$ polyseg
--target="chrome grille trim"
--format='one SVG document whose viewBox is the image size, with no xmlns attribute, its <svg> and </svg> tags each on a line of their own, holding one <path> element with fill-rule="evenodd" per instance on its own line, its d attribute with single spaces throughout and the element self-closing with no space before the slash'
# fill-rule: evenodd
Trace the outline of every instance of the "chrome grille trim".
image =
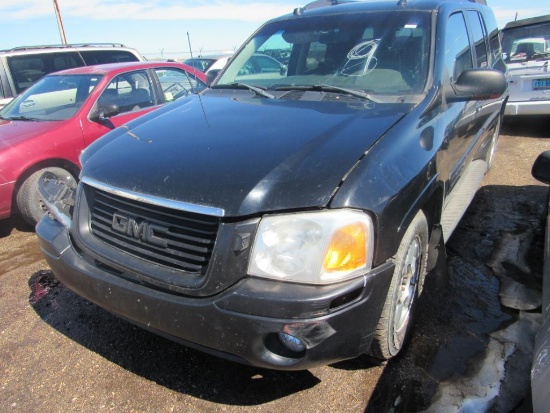
<svg viewBox="0 0 550 413">
<path fill-rule="evenodd" d="M 225 213 L 224 209 L 213 207 L 193 204 L 177 201 L 165 199 L 149 195 L 146 195 L 128 190 L 124 189 L 115 188 L 109 185 L 88 177 L 84 177 L 80 180 L 87 185 L 118 196 L 136 201 L 158 206 L 171 209 L 218 217 L 223 217 Z"/>
<path fill-rule="evenodd" d="M 221 221 L 220 217 L 183 210 L 145 202 L 143 197 L 136 199 L 124 196 L 125 191 L 107 191 L 82 181 L 80 195 L 84 201 L 86 225 L 80 228 L 88 228 L 80 233 L 87 246 L 98 252 L 100 256 L 116 263 L 121 262 L 120 252 L 127 253 L 150 270 L 145 270 L 149 277 L 171 284 L 186 283 L 185 278 L 178 281 L 173 278 L 176 274 L 188 276 L 206 274 Z M 116 215 L 130 219 L 140 227 L 143 223 L 142 232 L 137 233 L 116 231 L 113 223 Z M 145 232 L 144 228 L 151 228 L 149 234 L 154 234 L 155 240 L 161 240 L 160 244 L 142 237 Z M 103 246 L 111 246 L 105 250 Z"/>
</svg>

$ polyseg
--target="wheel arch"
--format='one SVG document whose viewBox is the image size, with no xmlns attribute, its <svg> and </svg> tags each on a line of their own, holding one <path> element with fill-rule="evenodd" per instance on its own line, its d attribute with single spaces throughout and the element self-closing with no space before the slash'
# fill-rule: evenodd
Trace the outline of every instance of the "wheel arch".
<svg viewBox="0 0 550 413">
<path fill-rule="evenodd" d="M 444 199 L 444 190 L 442 185 L 437 185 L 433 191 L 422 206 L 422 210 L 426 218 L 428 225 L 428 254 L 427 271 L 429 272 L 435 267 L 438 260 L 438 255 L 442 250 L 445 254 L 444 248 L 438 248 L 444 243 L 441 222 Z"/>
<path fill-rule="evenodd" d="M 419 211 L 422 211 L 425 216 L 427 221 L 430 246 L 432 242 L 438 242 L 438 234 L 440 231 L 440 224 L 442 215 L 444 199 L 444 190 L 442 182 L 437 179 L 437 175 L 435 175 L 431 184 L 427 186 L 426 190 L 417 198 L 403 218 L 397 232 L 403 235 Z M 400 238 L 397 245 L 401 242 Z"/>
<path fill-rule="evenodd" d="M 12 213 L 18 212 L 17 201 L 17 195 L 24 182 L 34 173 L 41 169 L 51 167 L 57 167 L 65 169 L 73 175 L 77 180 L 81 169 L 75 164 L 67 159 L 57 158 L 49 158 L 51 159 L 46 159 L 31 165 L 24 169 L 17 179 L 14 188 L 12 195 L 11 205 Z"/>
</svg>

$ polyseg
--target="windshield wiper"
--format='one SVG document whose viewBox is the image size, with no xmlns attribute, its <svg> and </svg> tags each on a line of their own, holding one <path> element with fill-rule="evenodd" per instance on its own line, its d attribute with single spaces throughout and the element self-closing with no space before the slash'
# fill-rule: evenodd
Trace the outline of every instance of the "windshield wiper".
<svg viewBox="0 0 550 413">
<path fill-rule="evenodd" d="M 41 121 L 41 119 L 33 118 L 21 115 L 19 116 L 11 116 L 3 117 L 3 119 L 8 120 L 12 120 L 29 121 Z"/>
<path fill-rule="evenodd" d="M 274 90 L 297 90 L 312 91 L 335 92 L 342 93 L 357 97 L 371 101 L 375 103 L 383 103 L 382 101 L 375 98 L 368 93 L 362 90 L 344 88 L 344 87 L 337 86 L 325 84 L 317 84 L 319 85 L 301 86 L 284 86 L 278 87 Z"/>
<path fill-rule="evenodd" d="M 531 59 L 536 60 L 545 60 L 550 58 L 550 52 L 542 52 L 538 53 L 535 53 L 532 57 Z"/>
<path fill-rule="evenodd" d="M 220 87 L 238 87 L 245 88 L 249 90 L 254 92 L 259 95 L 270 99 L 276 99 L 276 97 L 268 92 L 264 89 L 244 83 L 238 82 L 236 82 L 231 84 L 225 85 L 217 85 L 213 88 Z"/>
</svg>

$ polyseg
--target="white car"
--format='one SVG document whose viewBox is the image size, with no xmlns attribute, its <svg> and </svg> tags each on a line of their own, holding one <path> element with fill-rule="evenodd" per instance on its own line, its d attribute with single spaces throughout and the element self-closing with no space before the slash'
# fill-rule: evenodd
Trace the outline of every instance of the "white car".
<svg viewBox="0 0 550 413">
<path fill-rule="evenodd" d="M 193 67 L 205 73 L 211 70 L 222 69 L 227 63 L 231 57 L 232 57 L 233 53 L 223 53 L 225 54 L 214 55 L 210 55 L 200 56 L 188 59 L 182 62 Z"/>
<path fill-rule="evenodd" d="M 505 110 L 505 115 L 539 115 L 550 114 L 550 73 L 549 69 L 550 51 L 550 15 L 509 22 L 502 31 L 503 54 L 508 67 L 509 75 L 509 89 L 510 97 Z"/>
<path fill-rule="evenodd" d="M 17 47 L 9 50 L 0 50 L 0 109 L 16 96 L 31 86 L 45 75 L 62 70 L 76 67 L 110 63 L 146 61 L 146 59 L 136 50 L 117 43 L 99 43 L 95 44 L 78 44 Z"/>
</svg>

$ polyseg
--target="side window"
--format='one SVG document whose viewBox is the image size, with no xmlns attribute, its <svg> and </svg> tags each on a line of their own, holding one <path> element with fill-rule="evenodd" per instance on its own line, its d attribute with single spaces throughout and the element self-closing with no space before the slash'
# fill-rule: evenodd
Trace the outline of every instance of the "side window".
<svg viewBox="0 0 550 413">
<path fill-rule="evenodd" d="M 81 66 L 83 65 L 77 59 L 78 55 L 76 53 L 72 53 L 58 54 L 54 54 L 52 60 L 51 69 L 52 70 L 48 69 L 48 73 Z"/>
<path fill-rule="evenodd" d="M 326 44 L 314 42 L 310 45 L 308 53 L 306 60 L 306 64 L 304 72 L 319 71 L 323 71 L 323 67 L 329 64 L 327 54 L 327 48 L 328 48 Z"/>
<path fill-rule="evenodd" d="M 468 12 L 475 46 L 475 50 L 477 62 L 477 67 L 484 68 L 488 66 L 488 59 L 487 46 L 485 40 L 486 35 L 486 31 L 480 16 L 478 12 L 472 10 Z"/>
<path fill-rule="evenodd" d="M 489 40 L 491 61 L 490 63 L 491 67 L 502 71 L 506 71 L 506 67 L 502 58 L 502 48 L 499 35 L 499 32 L 496 20 L 493 14 L 492 13 L 483 15 L 483 19 L 485 22 L 489 36 Z"/>
<path fill-rule="evenodd" d="M 445 44 L 445 63 L 447 75 L 454 82 L 465 69 L 473 68 L 471 50 L 466 26 L 463 14 L 459 12 L 450 16 L 446 29 Z"/>
<path fill-rule="evenodd" d="M 82 66 L 81 60 L 79 58 L 77 53 L 42 53 L 30 55 L 8 57 L 8 65 L 18 94 L 32 85 L 41 78 L 47 74 L 65 69 Z"/>
<path fill-rule="evenodd" d="M 182 70 L 171 68 L 157 68 L 155 71 L 163 91 L 164 97 L 167 102 L 175 100 L 193 93 L 197 93 L 204 88 L 204 84 L 198 81 L 186 72 Z"/>
<path fill-rule="evenodd" d="M 14 82 L 17 94 L 20 93 L 33 84 L 47 73 L 47 69 L 42 55 L 35 55 L 33 56 L 16 56 L 8 57 L 7 60 L 8 65 L 12 78 Z"/>
<path fill-rule="evenodd" d="M 109 84 L 98 99 L 99 105 L 114 104 L 118 106 L 121 113 L 129 112 L 151 106 L 155 104 L 154 96 L 150 81 L 146 71 L 135 71 L 137 72 L 126 73 L 115 77 Z"/>
<path fill-rule="evenodd" d="M 85 50 L 79 52 L 87 65 L 91 65 L 111 63 L 139 61 L 139 59 L 132 53 L 127 51 L 121 50 Z"/>
</svg>

